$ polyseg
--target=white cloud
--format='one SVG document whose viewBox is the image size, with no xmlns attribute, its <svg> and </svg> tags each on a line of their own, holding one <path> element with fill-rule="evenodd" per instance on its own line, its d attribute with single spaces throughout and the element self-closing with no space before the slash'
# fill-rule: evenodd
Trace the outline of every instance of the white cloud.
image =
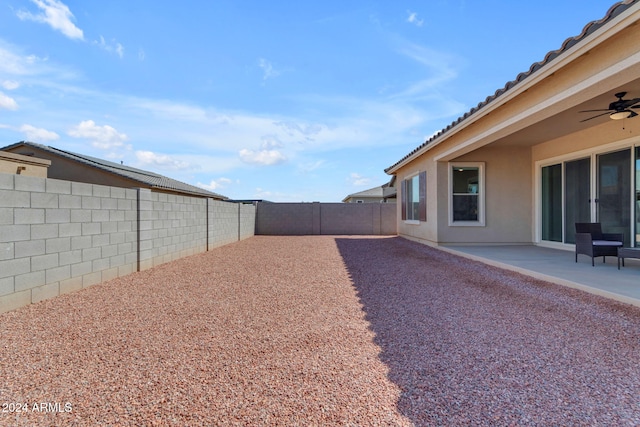
<svg viewBox="0 0 640 427">
<path fill-rule="evenodd" d="M 125 100 L 134 107 L 145 111 L 159 119 L 171 122 L 180 121 L 185 121 L 202 122 L 207 120 L 208 116 L 206 110 L 199 106 L 194 106 L 181 103 L 162 100 L 138 99 L 128 98 Z"/>
<path fill-rule="evenodd" d="M 82 80 L 69 78 L 72 72 L 53 62 L 45 63 L 0 39 L 0 85 L 5 80 L 21 81 L 20 97 L 14 96 L 20 109 L 17 114 L 27 109 L 24 99 L 30 98 L 29 90 L 38 91 L 43 101 L 54 107 L 44 115 L 51 121 L 38 123 L 41 127 L 58 130 L 60 126 L 72 136 L 85 139 L 97 147 L 122 152 L 135 139 L 136 150 L 166 151 L 163 147 L 175 146 L 177 140 L 187 153 L 201 153 L 193 156 L 179 155 L 178 159 L 200 166 L 209 176 L 197 179 L 204 183 L 244 164 L 271 165 L 287 162 L 296 166 L 305 161 L 310 163 L 299 167 L 298 172 L 310 171 L 319 167 L 310 160 L 318 158 L 318 154 L 349 148 L 382 146 L 388 144 L 410 144 L 421 139 L 430 121 L 455 112 L 459 106 L 442 98 L 437 87 L 418 93 L 420 105 L 413 105 L 416 97 L 396 95 L 381 99 L 313 94 L 300 95 L 300 99 L 291 98 L 291 104 L 310 103 L 315 111 L 322 112 L 312 119 L 295 113 L 256 113 L 239 110 L 220 109 L 209 104 L 137 97 L 118 93 L 90 89 L 80 84 Z M 395 49 L 424 65 L 428 51 L 396 38 Z M 434 59 L 433 67 L 425 69 L 426 79 L 444 75 Z M 119 127 L 102 126 L 91 121 L 66 121 L 79 115 Z M 120 111 L 118 123 L 109 123 L 106 118 L 109 111 Z M 28 118 L 16 117 L 18 125 L 33 122 Z M 437 103 L 433 114 L 424 106 Z M 29 103 L 28 113 L 39 106 Z M 64 103 L 58 103 L 60 93 L 64 93 Z M 0 87 L 7 96 L 14 94 Z M 446 60 L 442 68 L 448 69 Z"/>
<path fill-rule="evenodd" d="M 18 11 L 17 16 L 22 20 L 30 20 L 41 23 L 45 23 L 55 30 L 59 31 L 69 38 L 84 40 L 83 31 L 77 27 L 73 22 L 74 17 L 69 8 L 64 4 L 57 0 L 31 0 L 43 12 L 36 14 L 25 11 Z"/>
<path fill-rule="evenodd" d="M 4 80 L 1 85 L 4 89 L 9 90 L 14 90 L 20 87 L 20 83 L 16 81 L 8 80 Z"/>
<path fill-rule="evenodd" d="M 187 162 L 179 160 L 174 156 L 163 154 L 158 154 L 151 151 L 141 151 L 135 151 L 136 158 L 141 165 L 141 167 L 150 166 L 158 167 L 163 169 L 184 170 L 193 168 L 194 167 Z"/>
<path fill-rule="evenodd" d="M 18 105 L 16 101 L 12 98 L 6 95 L 2 92 L 0 92 L 0 109 L 5 109 L 14 111 L 18 109 Z"/>
<path fill-rule="evenodd" d="M 299 164 L 296 169 L 301 173 L 310 173 L 318 169 L 322 168 L 325 164 L 325 160 L 318 160 L 314 161 L 311 161 Z"/>
<path fill-rule="evenodd" d="M 215 180 L 211 180 L 209 184 L 203 184 L 199 182 L 198 181 L 197 186 L 205 189 L 211 191 L 216 191 L 222 189 L 226 187 L 233 182 L 231 181 L 233 180 L 226 178 L 222 177 L 220 178 Z"/>
<path fill-rule="evenodd" d="M 323 126 L 316 124 L 301 124 L 290 121 L 281 121 L 274 124 L 280 127 L 286 131 L 290 136 L 294 135 L 298 133 L 308 138 L 318 134 L 323 131 Z"/>
<path fill-rule="evenodd" d="M 78 87 L 75 88 L 62 84 L 72 80 L 77 82 L 78 72 L 72 67 L 50 61 L 48 57 L 40 57 L 36 55 L 27 53 L 23 48 L 13 45 L 0 37 L 0 88 L 11 90 L 22 88 L 28 91 L 36 88 L 45 90 L 56 86 L 60 89 L 65 91 L 69 90 L 78 90 Z"/>
<path fill-rule="evenodd" d="M 276 165 L 285 162 L 288 158 L 279 151 L 274 148 L 282 148 L 283 146 L 277 136 L 271 135 L 266 135 L 261 138 L 262 142 L 261 143 L 260 150 L 257 151 L 245 149 L 240 150 L 239 154 L 242 161 L 246 163 L 264 165 Z"/>
<path fill-rule="evenodd" d="M 111 40 L 111 44 L 106 42 L 103 36 L 100 36 L 100 41 L 94 41 L 93 44 L 97 45 L 102 49 L 110 53 L 114 53 L 118 55 L 122 59 L 124 55 L 124 47 L 114 39 Z"/>
<path fill-rule="evenodd" d="M 279 164 L 285 162 L 287 159 L 282 153 L 277 150 L 265 150 L 255 151 L 246 149 L 242 149 L 239 153 L 241 160 L 246 163 L 254 164 L 265 165 L 269 166 Z"/>
<path fill-rule="evenodd" d="M 270 197 L 271 197 L 275 194 L 273 192 L 257 187 L 254 193 L 254 197 L 257 199 L 264 199 Z"/>
<path fill-rule="evenodd" d="M 127 135 L 123 133 L 119 133 L 116 129 L 108 125 L 100 126 L 96 125 L 93 120 L 82 121 L 82 122 L 68 131 L 69 135 L 76 138 L 80 138 L 89 139 L 94 147 L 107 150 L 123 146 L 125 141 L 128 139 Z"/>
<path fill-rule="evenodd" d="M 43 64 L 46 60 L 33 55 L 21 55 L 16 48 L 0 39 L 0 71 L 12 75 L 20 75 L 20 76 L 36 74 L 43 71 Z M 4 82 L 2 86 L 6 88 Z"/>
<path fill-rule="evenodd" d="M 274 69 L 272 64 L 264 58 L 260 58 L 258 62 L 259 67 L 263 70 L 263 80 L 268 80 L 266 79 L 274 78 L 280 75 L 280 72 Z"/>
<path fill-rule="evenodd" d="M 268 190 L 260 187 L 256 187 L 254 191 L 252 198 L 256 199 L 265 200 L 276 200 L 280 202 L 304 202 L 305 200 L 309 200 L 310 195 L 307 193 L 292 193 L 294 192 L 286 193 L 278 191 L 274 191 Z"/>
<path fill-rule="evenodd" d="M 452 66 L 453 59 L 450 55 L 439 52 L 433 49 L 416 44 L 408 43 L 400 49 L 401 53 L 420 63 L 433 71 L 436 76 L 440 79 L 449 79 L 455 77 L 457 74 Z"/>
<path fill-rule="evenodd" d="M 20 132 L 24 133 L 28 141 L 34 142 L 38 142 L 51 141 L 59 139 L 59 135 L 55 132 L 40 128 L 37 128 L 31 125 L 25 124 L 20 127 Z"/>
<path fill-rule="evenodd" d="M 407 19 L 407 22 L 411 23 L 419 27 L 420 27 L 424 24 L 424 20 L 417 17 L 417 13 L 416 12 L 412 12 L 408 11 L 409 15 Z"/>
<path fill-rule="evenodd" d="M 357 173 L 351 173 L 348 178 L 347 180 L 351 185 L 356 186 L 366 186 L 370 185 L 371 181 L 371 179 L 363 176 Z"/>
<path fill-rule="evenodd" d="M 414 98 L 440 87 L 444 86 L 444 84 L 456 78 L 458 76 L 456 63 L 459 59 L 454 56 L 444 53 L 413 43 L 405 43 L 398 49 L 400 53 L 421 64 L 428 69 L 427 78 L 414 83 L 400 93 L 393 97 L 407 97 Z"/>
<path fill-rule="evenodd" d="M 266 135 L 261 138 L 262 141 L 261 146 L 262 149 L 265 150 L 276 148 L 282 148 L 283 146 L 282 142 L 281 142 L 277 136 L 273 135 Z"/>
</svg>

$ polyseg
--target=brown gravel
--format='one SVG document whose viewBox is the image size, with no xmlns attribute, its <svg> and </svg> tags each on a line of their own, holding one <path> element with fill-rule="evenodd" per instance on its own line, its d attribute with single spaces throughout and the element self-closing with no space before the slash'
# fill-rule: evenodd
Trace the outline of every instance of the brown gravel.
<svg viewBox="0 0 640 427">
<path fill-rule="evenodd" d="M 328 237 L 257 237 L 0 315 L 0 425 L 360 425 L 617 425 L 640 425 L 640 309 L 477 263 L 399 238 Z"/>
</svg>

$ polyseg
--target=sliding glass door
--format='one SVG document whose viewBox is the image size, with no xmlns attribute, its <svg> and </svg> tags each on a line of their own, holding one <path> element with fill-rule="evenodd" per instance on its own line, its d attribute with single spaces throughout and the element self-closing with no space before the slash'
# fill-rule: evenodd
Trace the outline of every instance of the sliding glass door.
<svg viewBox="0 0 640 427">
<path fill-rule="evenodd" d="M 541 226 L 542 234 L 542 240 L 558 242 L 563 242 L 563 237 L 562 202 L 563 198 L 562 183 L 562 164 L 555 164 L 548 166 L 542 168 L 542 222 Z"/>
<path fill-rule="evenodd" d="M 565 221 L 564 243 L 575 243 L 575 223 L 580 222 L 591 222 L 591 158 L 585 158 L 573 161 L 565 162 Z"/>
<path fill-rule="evenodd" d="M 597 197 L 596 201 L 597 211 L 597 221 L 601 223 L 604 232 L 613 233 L 623 233 L 625 238 L 625 246 L 629 246 L 631 231 L 631 192 L 632 186 L 631 163 L 631 150 L 623 150 L 597 156 Z"/>
<path fill-rule="evenodd" d="M 553 242 L 575 243 L 575 222 L 601 222 L 603 231 L 621 233 L 625 235 L 625 245 L 631 245 L 632 215 L 632 190 L 634 186 L 634 175 L 632 175 L 631 150 L 627 149 L 614 152 L 599 154 L 542 167 L 541 176 L 541 240 Z M 634 169 L 640 184 L 640 162 Z"/>
</svg>

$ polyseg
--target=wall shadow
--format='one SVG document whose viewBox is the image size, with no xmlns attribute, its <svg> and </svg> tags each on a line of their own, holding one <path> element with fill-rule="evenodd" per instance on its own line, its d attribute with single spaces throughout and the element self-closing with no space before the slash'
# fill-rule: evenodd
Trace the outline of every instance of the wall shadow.
<svg viewBox="0 0 640 427">
<path fill-rule="evenodd" d="M 336 238 L 336 244 L 347 268 L 371 328 L 375 335 L 375 343 L 381 348 L 380 359 L 389 369 L 388 378 L 400 388 L 401 394 L 397 403 L 399 412 L 417 425 L 452 425 L 448 407 L 449 403 L 441 391 L 454 379 L 455 371 L 444 365 L 451 362 L 442 360 L 442 352 L 446 352 L 447 343 L 450 339 L 443 325 L 447 323 L 434 308 L 434 302 L 443 299 L 447 289 L 446 280 L 439 274 L 432 274 L 442 269 L 440 252 L 429 247 L 417 248 L 415 244 L 399 237 L 387 238 Z"/>
<path fill-rule="evenodd" d="M 630 397 L 640 391 L 635 379 L 640 378 L 640 371 L 633 361 L 640 353 L 640 331 L 628 325 L 640 325 L 640 311 L 633 307 L 496 268 L 397 237 L 385 238 L 345 238 L 335 240 L 381 352 L 378 357 L 388 368 L 388 378 L 402 390 L 397 403 L 398 411 L 417 425 L 621 425 L 631 421 L 628 417 L 640 408 Z M 605 407 L 620 409 L 606 412 Z"/>
</svg>

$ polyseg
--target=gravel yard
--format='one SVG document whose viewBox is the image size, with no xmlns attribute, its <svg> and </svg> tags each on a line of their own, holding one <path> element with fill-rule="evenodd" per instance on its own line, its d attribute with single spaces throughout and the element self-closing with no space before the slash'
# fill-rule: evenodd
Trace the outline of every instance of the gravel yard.
<svg viewBox="0 0 640 427">
<path fill-rule="evenodd" d="M 281 425 L 285 426 L 454 425 L 560 425 L 609 426 L 640 425 L 640 309 L 481 264 L 396 237 L 256 237 L 0 315 L 0 425 Z"/>
</svg>

